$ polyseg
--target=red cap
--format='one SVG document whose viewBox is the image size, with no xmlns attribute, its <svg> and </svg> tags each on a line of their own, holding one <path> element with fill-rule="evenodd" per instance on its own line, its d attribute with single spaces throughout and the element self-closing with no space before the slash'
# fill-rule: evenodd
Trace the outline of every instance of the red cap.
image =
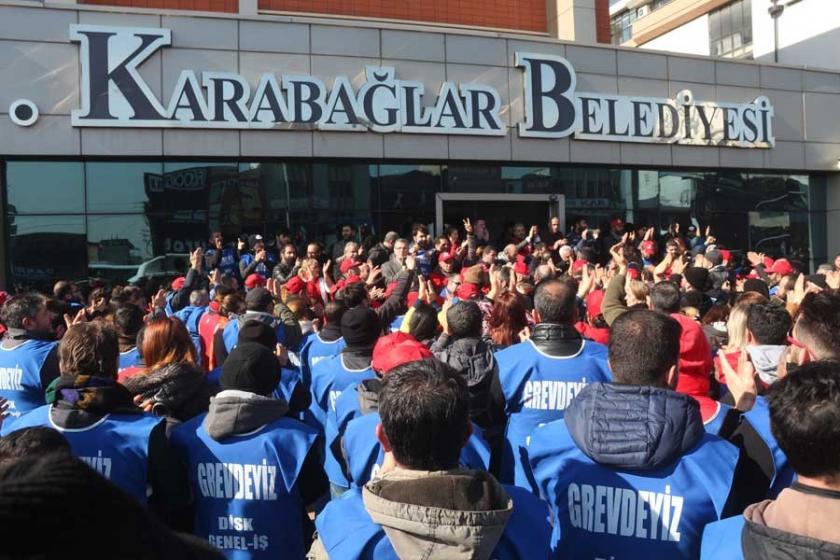
<svg viewBox="0 0 840 560">
<path fill-rule="evenodd" d="M 573 263 L 572 268 L 572 272 L 574 273 L 579 271 L 583 269 L 588 263 L 589 262 L 583 259 L 576 259 Z"/>
<path fill-rule="evenodd" d="M 176 278 L 171 282 L 171 289 L 174 291 L 178 291 L 182 289 L 185 283 L 185 276 L 181 276 Z"/>
<path fill-rule="evenodd" d="M 604 298 L 604 290 L 597 290 L 590 293 L 586 298 L 585 303 L 586 301 L 587 312 L 590 318 L 594 318 L 601 313 L 602 302 Z"/>
<path fill-rule="evenodd" d="M 4 291 L 0 291 L 0 306 L 4 305 L 5 303 L 8 298 L 8 292 Z"/>
<path fill-rule="evenodd" d="M 785 276 L 794 272 L 794 268 L 787 259 L 781 258 L 775 261 L 767 270 L 768 273 L 776 273 Z"/>
<path fill-rule="evenodd" d="M 297 294 L 303 291 L 305 283 L 299 276 L 295 276 L 288 281 L 287 281 L 285 285 L 286 291 L 290 294 Z"/>
<path fill-rule="evenodd" d="M 375 345 L 372 354 L 371 366 L 374 371 L 381 374 L 385 374 L 396 367 L 411 362 L 433 357 L 431 351 L 409 334 L 401 332 L 395 332 L 380 338 Z"/>
<path fill-rule="evenodd" d="M 639 280 L 641 279 L 641 275 L 640 271 L 636 268 L 628 268 L 627 271 L 628 276 L 633 280 Z"/>
<path fill-rule="evenodd" d="M 611 219 L 610 224 L 611 228 L 615 228 L 622 227 L 624 226 L 624 222 L 620 218 L 616 218 L 612 220 Z"/>
<path fill-rule="evenodd" d="M 518 259 L 513 268 L 514 268 L 515 273 L 526 277 L 529 273 L 528 265 L 524 261 L 523 259 Z"/>
<path fill-rule="evenodd" d="M 474 299 L 482 295 L 481 290 L 478 285 L 468 282 L 463 282 L 458 288 L 456 292 L 457 297 L 463 300 L 467 300 Z"/>
<path fill-rule="evenodd" d="M 453 255 L 447 252 L 444 252 L 439 255 L 438 262 L 441 263 L 446 262 L 450 262 L 454 259 Z"/>
<path fill-rule="evenodd" d="M 266 283 L 266 279 L 262 275 L 254 273 L 245 278 L 245 287 L 248 289 L 252 289 L 258 287 L 264 287 Z"/>
<path fill-rule="evenodd" d="M 340 270 L 341 274 L 346 274 L 349 270 L 358 265 L 358 263 L 353 259 L 346 259 L 341 262 L 340 266 Z"/>
<path fill-rule="evenodd" d="M 720 255 L 721 253 L 722 260 L 726 262 L 730 262 L 731 260 L 731 252 L 728 250 L 723 249 L 719 249 Z"/>
<path fill-rule="evenodd" d="M 656 253 L 656 243 L 651 240 L 647 240 L 642 242 L 641 247 L 641 252 L 646 255 L 652 255 Z"/>
</svg>

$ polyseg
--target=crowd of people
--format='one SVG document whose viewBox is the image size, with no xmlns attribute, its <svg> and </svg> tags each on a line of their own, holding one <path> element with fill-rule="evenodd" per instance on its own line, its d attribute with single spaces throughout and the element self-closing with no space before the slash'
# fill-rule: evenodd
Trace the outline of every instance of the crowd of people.
<svg viewBox="0 0 840 560">
<path fill-rule="evenodd" d="M 423 224 L 414 225 L 409 238 L 390 231 L 380 239 L 364 238 L 348 223 L 330 248 L 314 242 L 299 247 L 285 229 L 269 240 L 255 234 L 228 242 L 219 231 L 190 255 L 190 269 L 163 288 L 93 282 L 84 290 L 69 280 L 56 281 L 52 293 L 0 294 L 0 402 L 4 411 L 0 441 L 0 522 L 9 535 L 39 533 L 37 538 L 7 539 L 5 549 L 11 557 L 53 557 L 82 545 L 89 555 L 113 558 L 511 559 L 552 558 L 839 558 L 840 541 L 840 416 L 840 256 L 808 275 L 805 263 L 731 248 L 709 228 L 636 226 L 617 219 L 600 229 L 579 218 L 564 232 L 557 217 L 543 227 L 512 224 L 503 232 L 489 232 L 484 220 L 472 217 L 434 237 Z"/>
</svg>

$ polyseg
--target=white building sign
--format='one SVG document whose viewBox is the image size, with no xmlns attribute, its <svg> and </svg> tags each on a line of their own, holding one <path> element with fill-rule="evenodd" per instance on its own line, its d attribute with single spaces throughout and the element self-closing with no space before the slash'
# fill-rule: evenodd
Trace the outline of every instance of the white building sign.
<svg viewBox="0 0 840 560">
<path fill-rule="evenodd" d="M 70 25 L 70 39 L 80 45 L 81 73 L 81 107 L 71 113 L 73 127 L 246 129 L 303 128 L 340 131 L 367 131 L 385 133 L 505 136 L 509 132 L 499 113 L 503 108 L 500 94 L 490 85 L 443 83 L 437 92 L 426 92 L 421 82 L 403 79 L 393 67 L 367 66 L 365 82 L 357 89 L 347 76 L 337 76 L 329 89 L 323 80 L 313 76 L 282 74 L 282 69 L 268 69 L 254 85 L 237 73 L 183 69 L 173 88 L 159 100 L 137 70 L 149 57 L 173 41 L 169 29 L 78 25 Z M 673 98 L 635 97 L 576 91 L 576 75 L 569 62 L 558 56 L 516 52 L 515 64 L 522 72 L 525 122 L 516 123 L 519 136 L 551 139 L 571 136 L 587 140 L 769 148 L 773 146 L 773 107 L 764 95 L 748 102 L 728 103 L 696 100 L 688 89 L 680 92 Z"/>
</svg>

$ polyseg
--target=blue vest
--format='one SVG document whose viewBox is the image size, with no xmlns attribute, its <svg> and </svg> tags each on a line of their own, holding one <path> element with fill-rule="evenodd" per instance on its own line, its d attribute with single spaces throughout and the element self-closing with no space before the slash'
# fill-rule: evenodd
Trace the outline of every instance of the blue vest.
<svg viewBox="0 0 840 560">
<path fill-rule="evenodd" d="M 722 403 L 718 402 L 718 410 L 714 417 L 711 418 L 704 422 L 704 428 L 707 433 L 718 436 L 723 425 L 724 421 L 732 407 Z"/>
<path fill-rule="evenodd" d="M 233 247 L 225 246 L 220 251 L 220 255 L 216 266 L 221 272 L 237 278 L 239 277 L 238 261 L 236 252 Z M 208 257 L 214 255 L 218 250 L 213 247 L 205 250 L 205 253 Z"/>
<path fill-rule="evenodd" d="M 143 504 L 147 501 L 148 448 L 150 432 L 164 420 L 147 414 L 110 414 L 103 416 L 101 420 L 87 428 L 79 429 L 64 429 L 53 423 L 50 417 L 51 405 L 44 405 L 23 416 L 10 427 L 12 431 L 32 427 L 47 427 L 55 429 L 61 433 L 69 443 L 73 453 L 92 468 Z M 9 433 L 4 429 L 2 435 Z"/>
<path fill-rule="evenodd" d="M 188 306 L 174 313 L 174 315 L 185 325 L 196 350 L 197 365 L 201 367 L 201 357 L 203 356 L 202 343 L 199 333 L 199 322 L 208 308 L 207 306 L 199 307 L 188 305 Z"/>
<path fill-rule="evenodd" d="M 323 434 L 326 426 L 328 413 L 335 410 L 336 401 L 343 391 L 349 386 L 360 381 L 375 377 L 374 373 L 370 367 L 359 370 L 350 370 L 345 367 L 342 353 L 318 362 L 312 371 L 311 385 L 312 401 L 310 408 L 313 418 Z"/>
<path fill-rule="evenodd" d="M 206 412 L 173 429 L 171 439 L 174 447 L 180 451 L 188 468 L 190 486 L 195 497 L 195 521 L 194 534 L 204 538 L 231 559 L 303 558 L 306 552 L 303 540 L 302 507 L 297 482 L 304 461 L 318 435 L 296 420 L 281 418 L 254 432 L 217 441 L 210 437 L 202 425 Z"/>
<path fill-rule="evenodd" d="M 271 271 L 267 265 L 272 265 L 271 253 L 266 250 L 266 260 L 258 264 L 254 270 L 253 273 L 259 274 L 265 278 L 271 278 Z M 254 261 L 255 257 L 252 253 L 246 253 L 240 257 L 240 266 L 247 267 Z"/>
<path fill-rule="evenodd" d="M 766 498 L 775 499 L 782 490 L 790 486 L 795 478 L 795 472 L 789 464 L 786 456 L 779 446 L 771 431 L 769 409 L 766 399 L 758 396 L 752 409 L 743 414 L 742 418 L 749 422 L 767 446 L 771 453 L 774 465 L 774 475 Z"/>
<path fill-rule="evenodd" d="M 329 502 L 315 522 L 319 537 L 331 559 L 352 560 L 399 560 L 382 527 L 373 521 L 364 506 L 361 488 L 356 488 Z M 542 559 L 547 557 L 550 528 L 546 504 L 528 492 L 514 487 L 504 487 L 515 504 L 502 535 L 492 554 L 493 560 L 509 560 Z"/>
<path fill-rule="evenodd" d="M 611 375 L 608 368 L 606 346 L 584 339 L 579 353 L 565 357 L 552 357 L 540 352 L 531 341 L 516 344 L 495 354 L 499 370 L 499 377 L 506 400 L 506 409 L 509 417 L 506 429 L 506 440 L 503 452 L 500 477 L 501 481 L 529 488 L 523 467 L 524 448 L 528 437 L 537 426 L 563 418 L 565 410 L 575 396 L 590 382 L 611 382 Z"/>
<path fill-rule="evenodd" d="M 716 436 L 706 434 L 692 450 L 667 467 L 642 471 L 619 470 L 600 465 L 581 452 L 571 437 L 564 421 L 559 421 L 534 429 L 527 451 L 532 472 L 541 496 L 550 501 L 556 521 L 552 537 L 552 549 L 556 558 L 697 558 L 700 552 L 701 534 L 705 525 L 720 518 L 731 488 L 738 456 L 737 448 Z"/>
<path fill-rule="evenodd" d="M 324 341 L 319 334 L 308 337 L 300 352 L 301 370 L 301 378 L 308 388 L 311 384 L 311 374 L 312 370 L 317 363 L 324 359 L 339 354 L 347 344 L 342 337 L 332 341 Z"/>
<path fill-rule="evenodd" d="M 376 425 L 381 421 L 378 412 L 371 412 L 351 420 L 347 425 L 342 442 L 342 448 L 347 458 L 347 466 L 351 480 L 339 482 L 330 481 L 345 487 L 361 487 L 379 473 L 384 457 L 384 453 L 375 435 Z M 461 451 L 459 462 L 462 467 L 475 470 L 488 470 L 490 462 L 490 445 L 484 440 L 482 431 L 477 425 L 473 424 L 473 433 Z"/>
<path fill-rule="evenodd" d="M 745 523 L 743 514 L 708 524 L 705 528 L 702 535 L 701 560 L 743 560 L 742 541 L 741 536 Z"/>
<path fill-rule="evenodd" d="M 135 347 L 127 351 L 120 353 L 119 358 L 119 371 L 125 370 L 125 369 L 139 365 L 142 362 L 139 351 L 136 347 Z"/>
<path fill-rule="evenodd" d="M 340 465 L 345 461 L 340 457 L 336 457 L 336 451 L 340 452 L 340 441 L 349 422 L 362 414 L 358 393 L 359 383 L 357 382 L 345 388 L 336 400 L 334 409 L 327 412 L 327 421 L 325 427 L 325 471 L 331 483 L 344 487 L 348 487 L 348 482 Z"/>
<path fill-rule="evenodd" d="M 0 346 L 0 396 L 8 400 L 8 407 L 7 412 L 10 418 L 7 422 L 33 409 L 46 404 L 44 393 L 46 389 L 41 383 L 41 370 L 49 354 L 58 343 L 54 341 L 27 339 L 11 350 Z"/>
</svg>

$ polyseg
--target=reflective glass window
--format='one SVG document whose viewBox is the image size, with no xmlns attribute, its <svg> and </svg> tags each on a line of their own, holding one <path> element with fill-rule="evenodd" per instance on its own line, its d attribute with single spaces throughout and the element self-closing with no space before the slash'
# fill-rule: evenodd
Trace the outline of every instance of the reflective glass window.
<svg viewBox="0 0 840 560">
<path fill-rule="evenodd" d="M 20 214 L 33 213 L 37 214 L 50 213 L 84 213 L 84 179 L 83 164 L 79 162 L 59 162 L 11 161 L 6 164 L 7 212 Z"/>
<path fill-rule="evenodd" d="M 85 219 L 83 215 L 7 215 L 6 222 L 8 233 L 7 259 L 10 264 L 10 284 L 15 290 L 34 289 L 51 291 L 52 285 L 56 279 L 63 278 L 77 280 L 87 279 L 87 245 L 85 235 Z"/>
<path fill-rule="evenodd" d="M 87 193 L 87 211 L 93 213 L 120 213 L 125 212 L 146 213 L 150 192 L 160 187 L 163 168 L 162 163 L 134 162 L 87 162 L 85 166 L 85 173 Z"/>
</svg>

